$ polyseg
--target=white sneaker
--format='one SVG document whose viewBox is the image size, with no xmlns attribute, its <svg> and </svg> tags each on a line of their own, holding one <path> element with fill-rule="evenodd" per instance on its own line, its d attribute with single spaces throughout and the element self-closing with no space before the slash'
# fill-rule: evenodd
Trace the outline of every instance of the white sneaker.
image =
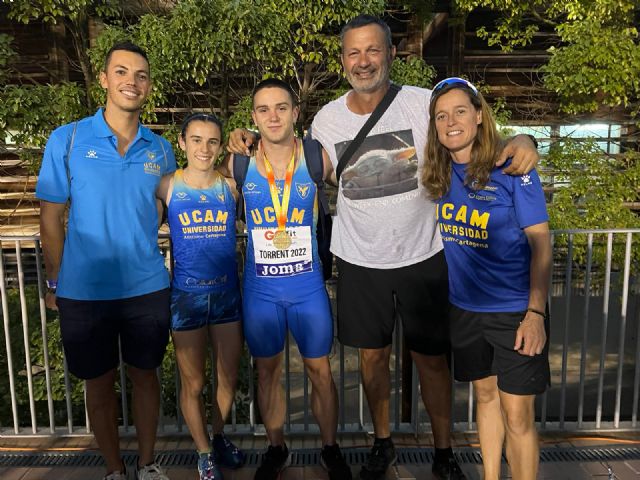
<svg viewBox="0 0 640 480">
<path fill-rule="evenodd" d="M 126 472 L 115 471 L 103 477 L 103 480 L 128 480 L 128 476 L 127 476 Z"/>
<path fill-rule="evenodd" d="M 136 480 L 169 480 L 169 478 L 163 471 L 160 466 L 156 462 L 136 470 Z"/>
</svg>

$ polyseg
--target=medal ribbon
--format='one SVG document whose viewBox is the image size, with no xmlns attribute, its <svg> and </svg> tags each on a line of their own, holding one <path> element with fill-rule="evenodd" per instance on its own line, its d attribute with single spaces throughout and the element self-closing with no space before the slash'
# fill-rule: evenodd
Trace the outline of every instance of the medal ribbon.
<svg viewBox="0 0 640 480">
<path fill-rule="evenodd" d="M 291 186 L 295 162 L 295 155 L 298 141 L 294 140 L 294 147 L 291 159 L 287 167 L 285 177 L 285 181 L 282 199 L 282 203 L 281 204 L 278 195 L 278 189 L 275 183 L 275 177 L 273 169 L 263 148 L 263 156 L 268 183 L 279 230 L 284 231 L 286 224 L 291 190 Z"/>
</svg>

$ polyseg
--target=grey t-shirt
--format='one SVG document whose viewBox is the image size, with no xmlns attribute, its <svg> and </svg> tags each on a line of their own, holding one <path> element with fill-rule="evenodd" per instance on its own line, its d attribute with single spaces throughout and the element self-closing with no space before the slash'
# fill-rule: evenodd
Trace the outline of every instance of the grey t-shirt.
<svg viewBox="0 0 640 480">
<path fill-rule="evenodd" d="M 416 264 L 432 256 L 443 248 L 437 228 L 435 203 L 428 198 L 420 180 L 426 142 L 428 119 L 428 109 L 431 91 L 417 87 L 403 86 L 389 108 L 369 133 L 342 173 L 337 200 L 337 218 L 333 227 L 331 251 L 346 262 L 371 268 L 388 269 Z M 319 140 L 328 153 L 335 169 L 338 160 L 371 114 L 361 115 L 349 111 L 346 102 L 348 93 L 326 105 L 316 114 L 312 126 L 313 137 Z"/>
</svg>

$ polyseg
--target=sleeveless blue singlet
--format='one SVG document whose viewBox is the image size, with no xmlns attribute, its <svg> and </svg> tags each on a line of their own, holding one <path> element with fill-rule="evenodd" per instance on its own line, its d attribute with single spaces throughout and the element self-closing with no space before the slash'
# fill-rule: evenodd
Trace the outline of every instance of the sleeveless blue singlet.
<svg viewBox="0 0 640 480">
<path fill-rule="evenodd" d="M 321 265 L 317 250 L 317 243 L 315 233 L 317 218 L 316 186 L 310 176 L 302 153 L 294 172 L 292 181 L 286 228 L 294 236 L 302 230 L 306 230 L 310 235 L 310 243 L 301 243 L 299 249 L 290 249 L 286 252 L 266 252 L 255 245 L 256 235 L 264 236 L 268 242 L 277 228 L 275 213 L 267 179 L 258 172 L 255 157 L 251 158 L 243 188 L 248 235 L 248 240 L 244 278 L 245 287 L 253 289 L 276 291 L 288 290 L 290 285 L 295 285 L 296 289 L 305 288 L 315 288 L 319 285 L 324 285 Z M 276 180 L 281 203 L 285 180 Z M 273 256 L 282 253 L 290 258 L 273 259 Z"/>
<path fill-rule="evenodd" d="M 243 283 L 243 324 L 246 342 L 252 355 L 256 357 L 272 357 L 283 350 L 288 329 L 292 333 L 302 357 L 315 358 L 325 356 L 330 352 L 333 340 L 333 322 L 328 296 L 325 288 L 320 260 L 318 255 L 315 231 L 317 219 L 316 187 L 308 172 L 302 152 L 293 174 L 286 227 L 293 240 L 289 248 L 278 248 L 272 241 L 277 223 L 267 179 L 258 172 L 255 157 L 251 158 L 243 188 L 248 234 L 248 241 Z M 276 180 L 281 202 L 284 180 Z"/>
<path fill-rule="evenodd" d="M 238 279 L 236 252 L 235 217 L 235 202 L 227 183 L 220 174 L 211 187 L 204 189 L 198 189 L 188 186 L 183 179 L 183 169 L 175 172 L 171 200 L 168 207 L 168 218 L 173 249 L 174 265 L 172 287 L 183 291 L 204 293 L 232 289 L 237 287 Z"/>
</svg>

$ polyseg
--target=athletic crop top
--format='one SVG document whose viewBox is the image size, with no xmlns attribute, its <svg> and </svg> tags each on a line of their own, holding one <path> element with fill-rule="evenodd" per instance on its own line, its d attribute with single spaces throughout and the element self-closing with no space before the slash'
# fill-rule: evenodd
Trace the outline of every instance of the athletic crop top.
<svg viewBox="0 0 640 480">
<path fill-rule="evenodd" d="M 226 181 L 219 175 L 213 184 L 205 189 L 192 188 L 185 183 L 183 177 L 183 170 L 177 170 L 174 175 L 173 189 L 168 209 L 168 218 L 172 243 L 174 264 L 172 286 L 181 290 L 193 292 L 209 292 L 236 288 L 238 283 L 236 252 L 235 217 L 235 202 Z"/>
</svg>

